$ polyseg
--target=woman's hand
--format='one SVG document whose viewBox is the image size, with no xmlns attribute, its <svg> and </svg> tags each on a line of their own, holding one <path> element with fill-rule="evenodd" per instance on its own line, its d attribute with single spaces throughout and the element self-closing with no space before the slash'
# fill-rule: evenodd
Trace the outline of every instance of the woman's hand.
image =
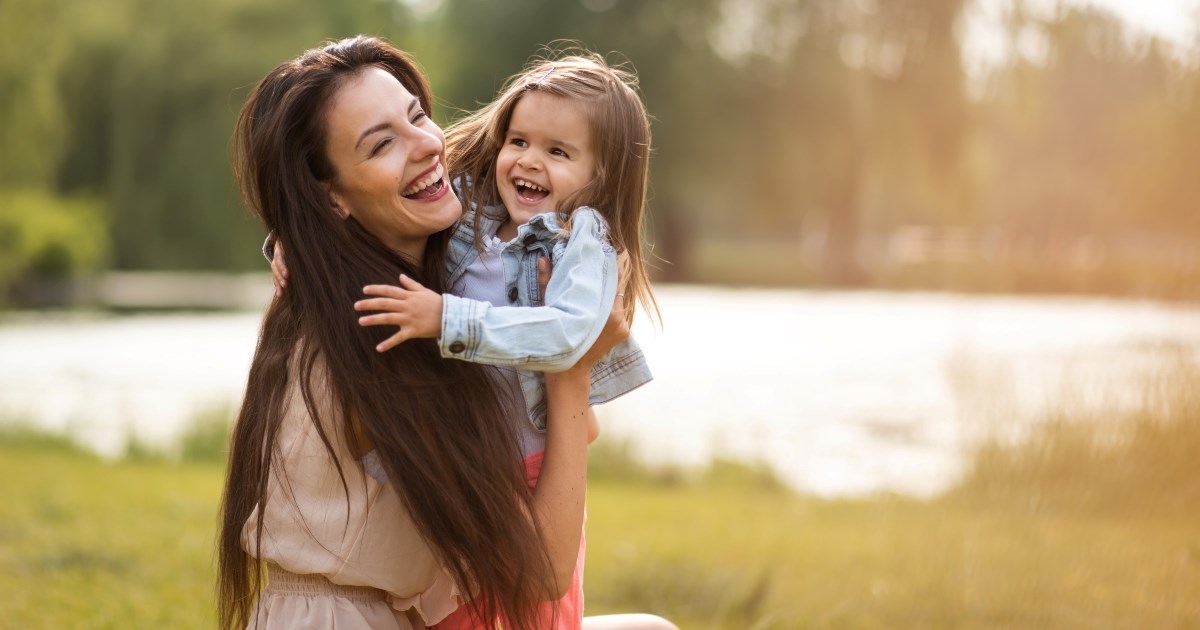
<svg viewBox="0 0 1200 630">
<path fill-rule="evenodd" d="M 590 348 L 572 369 L 585 369 L 590 370 L 593 364 L 606 354 L 614 347 L 629 338 L 630 333 L 630 327 L 625 314 L 623 291 L 619 291 L 616 297 L 600 335 Z"/>
<path fill-rule="evenodd" d="M 601 333 L 591 347 L 576 364 L 572 369 L 590 370 L 593 364 L 606 354 L 614 347 L 629 338 L 630 328 L 626 314 L 624 294 L 625 288 L 625 274 L 620 274 L 618 280 L 618 291 Z"/>
<path fill-rule="evenodd" d="M 627 263 L 618 257 L 618 292 L 600 335 L 589 349 L 571 370 L 577 369 L 587 371 L 602 357 L 614 347 L 628 338 L 630 333 L 624 305 L 624 295 Z M 543 301 L 552 273 L 552 266 L 546 257 L 539 257 L 537 264 L 539 290 Z"/>
<path fill-rule="evenodd" d="M 288 273 L 284 260 L 283 246 L 279 240 L 275 240 L 270 264 L 272 273 L 272 280 L 277 292 L 281 291 L 286 288 Z"/>
</svg>

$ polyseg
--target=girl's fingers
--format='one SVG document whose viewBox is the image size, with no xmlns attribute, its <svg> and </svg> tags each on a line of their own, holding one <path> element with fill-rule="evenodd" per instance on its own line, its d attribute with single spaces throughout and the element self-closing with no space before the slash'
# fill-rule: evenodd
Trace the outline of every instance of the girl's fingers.
<svg viewBox="0 0 1200 630">
<path fill-rule="evenodd" d="M 408 318 L 396 313 L 377 313 L 370 316 L 363 316 L 359 318 L 359 326 L 402 326 L 408 324 Z"/>
<path fill-rule="evenodd" d="M 401 328 L 401 330 L 391 336 L 387 339 L 376 346 L 377 352 L 385 352 L 399 345 L 408 339 L 405 329 Z"/>
<path fill-rule="evenodd" d="M 396 298 L 396 299 L 403 298 L 407 292 L 405 289 L 391 285 L 369 285 L 363 288 L 363 293 L 367 295 Z"/>
<path fill-rule="evenodd" d="M 368 326 L 389 325 L 396 326 L 400 329 L 375 347 L 378 352 L 385 352 L 394 348 L 410 338 L 408 330 L 409 313 L 404 312 L 405 305 L 403 300 L 407 298 L 409 292 L 425 289 L 420 283 L 403 274 L 398 277 L 401 286 L 383 285 L 369 285 L 363 288 L 363 294 L 376 297 L 355 302 L 354 307 L 356 311 L 382 311 L 384 312 L 360 317 L 358 321 L 360 326 Z"/>
<path fill-rule="evenodd" d="M 400 285 L 405 289 L 412 291 L 425 289 L 420 283 L 404 274 L 400 274 L 399 279 Z"/>
<path fill-rule="evenodd" d="M 403 309 L 404 303 L 397 299 L 380 297 L 376 298 L 366 299 L 355 302 L 354 307 L 356 311 L 377 311 L 398 312 Z"/>
</svg>

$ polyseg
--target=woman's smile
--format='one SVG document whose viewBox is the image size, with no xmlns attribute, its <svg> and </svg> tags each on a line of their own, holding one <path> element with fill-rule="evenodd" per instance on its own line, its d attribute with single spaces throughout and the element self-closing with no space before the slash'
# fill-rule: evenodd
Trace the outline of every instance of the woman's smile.
<svg viewBox="0 0 1200 630">
<path fill-rule="evenodd" d="M 442 131 L 424 111 L 419 100 L 392 75 L 380 68 L 367 68 L 338 91 L 327 112 L 328 130 L 327 148 L 335 175 L 329 186 L 331 201 L 341 216 L 353 218 L 393 249 L 416 259 L 422 259 L 428 236 L 451 226 L 461 216 L 461 206 L 447 180 L 443 157 L 445 142 Z"/>
<path fill-rule="evenodd" d="M 414 200 L 439 200 L 448 188 L 444 178 L 444 169 L 439 159 L 433 168 L 420 176 L 417 181 L 411 184 L 401 193 L 403 197 Z"/>
</svg>

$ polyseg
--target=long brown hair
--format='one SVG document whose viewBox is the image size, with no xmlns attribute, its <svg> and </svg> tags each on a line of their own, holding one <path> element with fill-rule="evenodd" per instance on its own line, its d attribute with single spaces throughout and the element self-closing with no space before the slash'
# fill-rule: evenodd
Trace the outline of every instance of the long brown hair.
<svg viewBox="0 0 1200 630">
<path fill-rule="evenodd" d="M 431 93 L 422 73 L 408 56 L 379 39 L 360 36 L 316 48 L 275 68 L 256 86 L 240 112 L 234 136 L 234 168 L 246 204 L 285 247 L 289 272 L 288 289 L 276 295 L 266 312 L 233 435 L 221 512 L 218 589 L 220 627 L 245 628 L 263 585 L 261 564 L 242 547 L 243 530 L 256 507 L 265 506 L 270 474 L 282 475 L 277 440 L 291 378 L 298 379 L 307 410 L 337 468 L 349 500 L 345 474 L 322 424 L 364 439 L 376 448 L 395 489 L 422 535 L 462 590 L 475 594 L 471 610 L 489 621 L 503 616 L 515 627 L 532 626 L 538 601 L 556 586 L 540 534 L 531 518 L 531 495 L 524 478 L 515 431 L 484 368 L 464 362 L 442 360 L 432 339 L 411 340 L 382 355 L 373 349 L 382 333 L 358 325 L 352 306 L 365 284 L 393 282 L 399 273 L 406 273 L 438 292 L 444 289 L 444 254 L 450 230 L 431 236 L 423 262 L 411 260 L 390 249 L 353 219 L 337 218 L 323 184 L 336 175 L 326 153 L 325 118 L 329 103 L 340 86 L 366 68 L 379 67 L 394 75 L 431 112 Z M 326 367 L 328 386 L 315 388 L 311 378 L 318 363 Z M 334 418 L 320 418 L 319 408 L 335 409 Z M 255 548 L 262 539 L 262 519 L 258 519 Z"/>
<path fill-rule="evenodd" d="M 585 205 L 597 209 L 607 222 L 612 243 L 617 250 L 628 254 L 628 268 L 622 271 L 628 281 L 624 307 L 631 321 L 636 302 L 657 314 L 643 250 L 643 227 L 648 183 L 651 135 L 649 119 L 638 90 L 638 76 L 630 70 L 608 64 L 602 56 L 574 48 L 566 48 L 536 59 L 505 83 L 496 99 L 479 110 L 462 118 L 447 130 L 448 159 L 452 173 L 463 182 L 463 200 L 470 212 L 501 203 L 497 187 L 496 163 L 516 105 L 525 94 L 533 90 L 582 102 L 589 121 L 596 167 L 594 178 L 577 192 L 563 199 L 555 210 L 568 222 L 571 211 Z M 482 247 L 482 234 L 476 234 L 477 247 Z"/>
</svg>

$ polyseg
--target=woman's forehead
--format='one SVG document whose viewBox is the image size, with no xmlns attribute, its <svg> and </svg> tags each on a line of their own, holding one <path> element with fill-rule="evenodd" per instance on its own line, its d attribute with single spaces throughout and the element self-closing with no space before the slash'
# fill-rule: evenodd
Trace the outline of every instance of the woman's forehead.
<svg viewBox="0 0 1200 630">
<path fill-rule="evenodd" d="M 410 92 L 392 75 L 383 69 L 374 67 L 367 69 L 344 81 L 334 94 L 326 113 L 329 130 L 332 135 L 353 135 L 356 143 L 359 135 L 371 128 L 400 118 L 407 119 L 410 110 L 419 105 L 417 98 Z"/>
</svg>

